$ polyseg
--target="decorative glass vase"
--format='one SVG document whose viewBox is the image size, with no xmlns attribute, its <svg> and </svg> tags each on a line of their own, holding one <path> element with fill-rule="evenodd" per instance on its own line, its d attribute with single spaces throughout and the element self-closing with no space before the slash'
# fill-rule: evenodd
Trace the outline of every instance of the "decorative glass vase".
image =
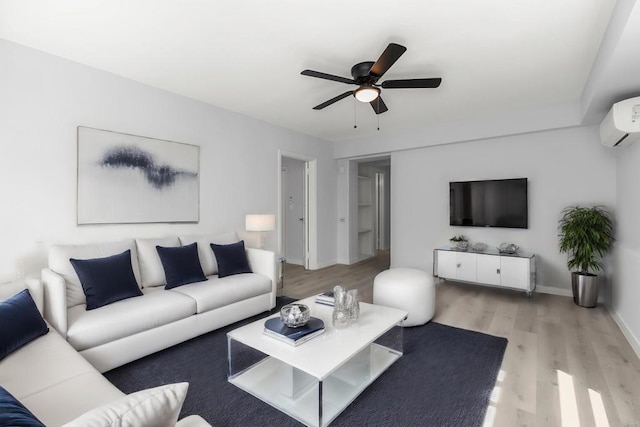
<svg viewBox="0 0 640 427">
<path fill-rule="evenodd" d="M 336 329 L 340 329 L 344 328 L 348 326 L 350 322 L 350 314 L 347 305 L 347 294 L 342 286 L 336 286 L 334 289 L 334 307 L 332 321 L 333 325 Z"/>
<path fill-rule="evenodd" d="M 358 289 L 352 289 L 347 292 L 347 306 L 349 314 L 349 318 L 351 323 L 357 322 L 359 318 L 360 312 L 360 307 L 358 295 Z"/>
</svg>

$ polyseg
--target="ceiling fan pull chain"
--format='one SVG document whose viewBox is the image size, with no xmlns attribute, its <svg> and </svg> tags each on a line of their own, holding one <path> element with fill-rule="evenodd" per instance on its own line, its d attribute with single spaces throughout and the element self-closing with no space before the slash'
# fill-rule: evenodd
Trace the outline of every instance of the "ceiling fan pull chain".
<svg viewBox="0 0 640 427">
<path fill-rule="evenodd" d="M 380 114 L 376 114 L 377 120 L 377 131 L 380 131 Z M 378 97 L 377 100 L 378 108 L 378 112 L 380 109 L 380 97 Z"/>
<path fill-rule="evenodd" d="M 355 97 L 353 102 L 354 108 L 354 129 L 357 129 L 357 103 L 355 99 Z"/>
</svg>

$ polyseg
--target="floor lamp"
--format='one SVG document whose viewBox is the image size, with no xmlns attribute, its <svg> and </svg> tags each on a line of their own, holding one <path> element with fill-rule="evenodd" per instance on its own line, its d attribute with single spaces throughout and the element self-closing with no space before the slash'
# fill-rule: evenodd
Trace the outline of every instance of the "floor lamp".
<svg viewBox="0 0 640 427">
<path fill-rule="evenodd" d="M 267 214 L 247 214 L 245 218 L 245 227 L 246 231 L 260 232 L 260 249 L 265 249 L 266 245 L 266 233 L 269 231 L 273 231 L 276 227 L 275 215 Z"/>
</svg>

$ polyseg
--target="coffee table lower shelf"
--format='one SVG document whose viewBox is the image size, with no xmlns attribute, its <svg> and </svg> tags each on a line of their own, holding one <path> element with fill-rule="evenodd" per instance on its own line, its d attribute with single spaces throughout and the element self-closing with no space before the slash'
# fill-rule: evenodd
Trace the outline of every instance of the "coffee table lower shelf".
<svg viewBox="0 0 640 427">
<path fill-rule="evenodd" d="M 327 426 L 333 420 L 370 384 L 402 356 L 402 352 L 376 343 L 372 343 L 338 368 L 333 373 L 323 380 L 314 377 L 281 361 L 266 355 L 260 361 L 229 377 L 229 382 L 308 426 L 317 427 Z M 234 342 L 233 346 L 245 347 L 240 342 Z"/>
</svg>

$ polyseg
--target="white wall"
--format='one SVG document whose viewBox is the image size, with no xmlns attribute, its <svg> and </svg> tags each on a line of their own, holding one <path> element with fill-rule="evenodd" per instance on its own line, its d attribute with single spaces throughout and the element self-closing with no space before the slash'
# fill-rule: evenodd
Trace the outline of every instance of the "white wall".
<svg viewBox="0 0 640 427">
<path fill-rule="evenodd" d="M 589 77 L 581 97 L 582 124 L 595 124 L 600 122 L 613 103 L 636 96 L 640 96 L 640 58 L 638 54 L 638 40 L 640 40 L 640 2 L 633 0 L 618 0 L 615 6 L 606 31 L 591 69 Z"/>
<path fill-rule="evenodd" d="M 383 127 L 380 132 L 368 137 L 356 137 L 351 140 L 334 142 L 334 154 L 336 158 L 344 158 L 376 155 L 381 154 L 385 155 L 390 152 L 463 141 L 477 140 L 569 127 L 580 125 L 580 103 L 576 101 L 571 101 L 560 104 L 514 110 L 504 113 L 499 113 L 488 115 L 481 115 L 472 119 L 427 125 L 419 128 L 387 133 Z"/>
<path fill-rule="evenodd" d="M 0 39 L 0 191 L 3 201 L 0 211 L 0 283 L 21 276 L 39 276 L 39 269 L 46 264 L 47 246 L 56 242 L 82 242 L 243 229 L 245 213 L 277 213 L 278 149 L 305 154 L 318 158 L 318 206 L 322 206 L 322 215 L 318 216 L 318 256 L 320 265 L 336 262 L 336 191 L 335 163 L 330 145 L 320 140 L 170 93 L 6 41 Z M 200 224 L 161 224 L 76 226 L 76 128 L 79 124 L 86 126 L 199 145 L 201 149 Z M 275 248 L 276 234 L 272 232 L 267 241 L 270 248 Z"/>
<path fill-rule="evenodd" d="M 304 222 L 298 220 L 304 217 L 304 168 L 305 162 L 301 160 L 288 158 L 282 158 L 282 169 L 286 168 L 286 172 L 283 174 L 284 182 L 284 208 L 285 250 L 284 252 L 287 262 L 300 265 L 304 265 Z"/>
<path fill-rule="evenodd" d="M 474 242 L 480 241 L 494 247 L 503 242 L 514 242 L 525 251 L 537 254 L 538 286 L 558 288 L 560 293 L 570 293 L 570 281 L 565 256 L 558 252 L 557 222 L 564 207 L 575 204 L 600 204 L 615 207 L 615 156 L 613 151 L 600 145 L 596 127 L 580 127 L 483 140 L 466 143 L 451 144 L 391 153 L 391 182 L 392 213 L 391 220 L 391 262 L 394 267 L 414 267 L 432 271 L 433 249 L 448 244 L 448 238 L 462 233 Z M 529 229 L 517 229 L 458 227 L 449 226 L 449 181 L 513 178 L 526 176 L 529 180 Z"/>
<path fill-rule="evenodd" d="M 638 309 L 640 302 L 640 277 L 638 268 L 640 261 L 640 202 L 638 186 L 640 179 L 640 142 L 626 147 L 615 149 L 617 156 L 617 241 L 615 247 L 615 261 L 614 285 L 611 291 L 610 311 L 635 349 L 636 353 L 640 356 L 640 313 Z"/>
</svg>

